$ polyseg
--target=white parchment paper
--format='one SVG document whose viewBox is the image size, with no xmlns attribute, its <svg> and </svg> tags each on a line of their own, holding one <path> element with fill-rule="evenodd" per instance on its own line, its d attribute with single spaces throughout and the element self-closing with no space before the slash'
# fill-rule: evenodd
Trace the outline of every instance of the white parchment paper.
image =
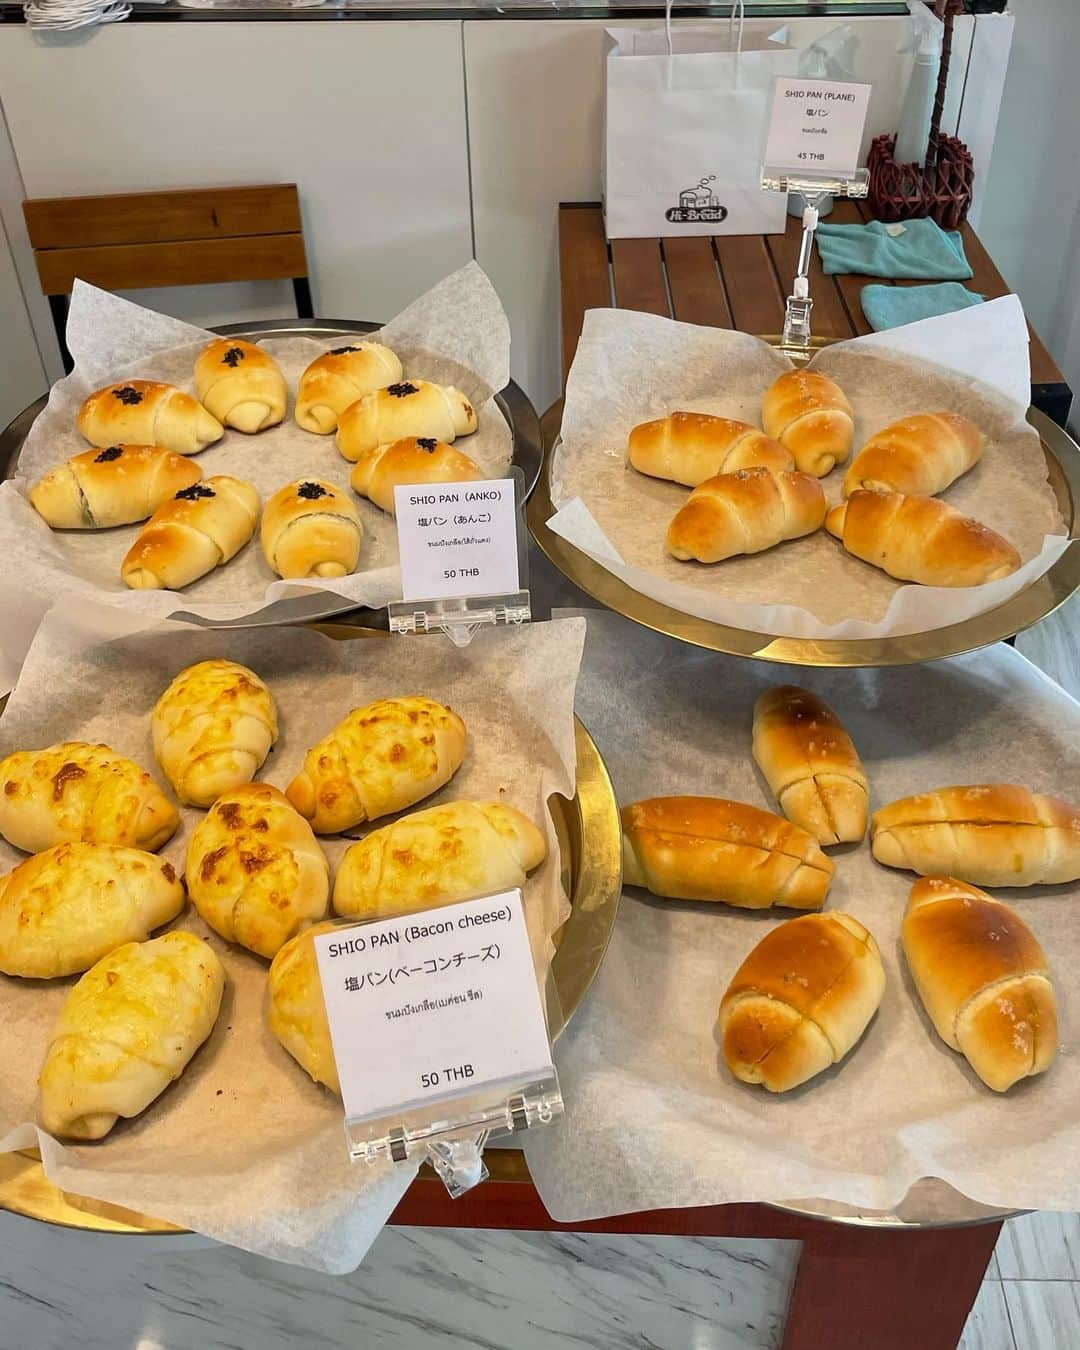
<svg viewBox="0 0 1080 1350">
<path fill-rule="evenodd" d="M 138 617 L 72 602 L 50 611 L 37 636 L 0 724 L 0 755 L 65 739 L 100 740 L 149 769 L 167 786 L 153 759 L 149 715 L 157 697 L 180 669 L 198 660 L 221 656 L 247 664 L 266 679 L 278 703 L 282 734 L 263 771 L 262 778 L 283 788 L 300 768 L 305 750 L 352 708 L 380 697 L 421 692 L 448 703 L 465 719 L 468 734 L 465 762 L 449 784 L 423 806 L 461 798 L 511 801 L 546 830 L 550 857 L 527 881 L 525 900 L 534 954 L 542 972 L 554 951 L 550 937 L 570 912 L 561 884 L 558 846 L 546 805 L 550 793 L 573 795 L 575 754 L 572 709 L 585 625 L 580 619 L 480 634 L 462 651 L 440 638 L 339 641 L 302 629 L 208 631 L 166 621 L 133 633 Z M 416 1171 L 412 1166 L 375 1169 L 348 1163 L 339 1099 L 311 1082 L 268 1031 L 263 1017 L 268 963 L 212 934 L 189 905 L 177 924 L 207 937 L 227 967 L 228 984 L 218 1024 L 180 1079 L 137 1119 L 121 1123 L 99 1144 L 63 1146 L 36 1127 L 36 1080 L 53 1024 L 73 980 L 29 981 L 0 976 L 0 1151 L 40 1143 L 47 1176 L 64 1190 L 125 1206 L 267 1256 L 337 1272 L 356 1267 Z M 203 812 L 183 808 L 180 831 L 162 852 L 182 872 L 186 846 Z M 320 840 L 334 869 L 349 841 L 327 837 Z M 0 871 L 6 872 L 24 856 L 0 840 Z"/>
<path fill-rule="evenodd" d="M 837 868 L 826 908 L 850 912 L 870 929 L 880 945 L 888 979 L 883 1003 L 864 1036 L 844 1061 L 795 1091 L 778 1096 L 736 1080 L 726 1068 L 714 1030 L 719 1002 L 739 963 L 768 930 L 795 914 L 781 909 L 752 913 L 715 905 L 667 901 L 627 887 L 609 952 L 589 999 L 557 1045 L 556 1059 L 567 1110 L 564 1129 L 529 1132 L 525 1144 L 530 1171 L 551 1216 L 565 1223 L 647 1208 L 820 1197 L 879 1210 L 894 1206 L 921 1177 L 940 1177 L 976 1201 L 1004 1207 L 1080 1209 L 1080 884 L 994 891 L 1017 908 L 1044 946 L 1054 978 L 1060 1023 L 1060 1051 L 1049 1072 L 999 1096 L 982 1085 L 963 1058 L 942 1044 L 922 1010 L 899 948 L 900 924 L 914 874 L 879 867 L 865 842 L 831 851 Z M 898 796 L 948 784 L 1006 780 L 1076 801 L 1080 796 L 1080 706 L 1016 652 L 1003 645 L 928 666 L 858 671 L 801 671 L 707 654 L 634 627 L 617 616 L 591 613 L 576 706 L 604 756 L 621 805 L 646 796 L 686 793 L 725 796 L 777 809 L 751 758 L 752 709 L 761 690 L 790 679 L 827 697 L 849 728 L 869 775 L 873 810 Z"/>
</svg>

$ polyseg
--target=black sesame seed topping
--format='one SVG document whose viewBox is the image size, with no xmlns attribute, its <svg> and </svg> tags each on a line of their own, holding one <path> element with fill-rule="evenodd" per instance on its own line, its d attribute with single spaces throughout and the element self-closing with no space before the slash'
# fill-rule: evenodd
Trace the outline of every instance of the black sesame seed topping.
<svg viewBox="0 0 1080 1350">
<path fill-rule="evenodd" d="M 437 447 L 438 441 L 434 438 L 417 438 L 416 445 L 421 449 L 429 453 L 433 453 Z"/>
<path fill-rule="evenodd" d="M 402 398 L 419 392 L 418 388 L 415 384 L 408 382 L 393 383 L 387 387 L 387 393 L 396 398 Z"/>
<path fill-rule="evenodd" d="M 222 363 L 234 368 L 245 358 L 246 354 L 241 348 L 233 346 L 227 349 L 222 356 Z"/>
<path fill-rule="evenodd" d="M 297 491 L 297 497 L 306 500 L 316 500 L 322 497 L 331 495 L 323 485 L 317 482 L 305 481 L 300 484 Z"/>
<path fill-rule="evenodd" d="M 196 483 L 177 492 L 174 499 L 181 500 L 194 501 L 203 498 L 211 498 L 216 495 L 213 489 L 201 483 Z"/>
<path fill-rule="evenodd" d="M 94 459 L 94 463 L 101 463 L 114 461 L 122 456 L 123 451 L 121 446 L 116 445 L 101 451 Z"/>
<path fill-rule="evenodd" d="M 130 406 L 139 404 L 143 399 L 143 393 L 136 389 L 130 385 L 126 385 L 112 390 L 114 397 L 124 404 Z"/>
<path fill-rule="evenodd" d="M 351 345 L 344 346 L 329 350 L 327 354 L 332 355 L 343 355 L 363 350 L 359 346 Z"/>
</svg>

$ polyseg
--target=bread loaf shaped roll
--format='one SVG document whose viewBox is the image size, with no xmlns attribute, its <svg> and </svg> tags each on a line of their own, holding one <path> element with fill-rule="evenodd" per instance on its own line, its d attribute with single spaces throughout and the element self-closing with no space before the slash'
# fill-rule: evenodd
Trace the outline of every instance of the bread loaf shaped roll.
<svg viewBox="0 0 1080 1350">
<path fill-rule="evenodd" d="M 805 830 L 771 813 L 737 801 L 708 797 L 680 796 L 645 799 L 622 810 L 624 884 L 646 887 L 653 895 L 678 899 L 718 901 L 740 908 L 758 909 L 778 905 L 799 909 L 820 909 L 827 895 L 835 867 Z"/>
<path fill-rule="evenodd" d="M 269 959 L 302 928 L 325 917 L 329 892 L 329 867 L 310 827 L 279 790 L 264 782 L 241 786 L 221 796 L 195 830 L 188 847 L 185 875 L 188 892 L 200 916 L 221 936 Z"/>
<path fill-rule="evenodd" d="M 760 467 L 717 475 L 697 487 L 669 525 L 666 540 L 667 551 L 677 559 L 714 563 L 737 555 L 761 552 L 783 541 L 804 536 L 820 528 L 828 507 L 819 482 L 807 474 L 784 471 L 775 473 Z"/>
<path fill-rule="evenodd" d="M 172 837 L 179 823 L 178 813 L 149 774 L 105 745 L 66 741 L 41 750 L 17 751 L 0 760 L 0 834 L 15 847 L 34 854 L 61 843 L 78 842 L 125 845 L 155 851 Z"/>
<path fill-rule="evenodd" d="M 84 971 L 123 943 L 146 941 L 152 930 L 174 919 L 184 907 L 184 890 L 171 864 L 141 850 L 108 844 L 70 843 L 57 845 L 24 861 L 0 881 L 0 971 L 15 976 L 45 980 Z"/>
<path fill-rule="evenodd" d="M 843 1059 L 858 1042 L 880 1004 L 885 986 L 885 973 L 877 944 L 864 926 L 846 913 L 834 911 L 792 919 L 770 930 L 739 967 L 720 1003 L 719 1024 L 725 1061 L 733 1074 L 743 1082 L 763 1085 L 771 1092 L 786 1092 Z"/>
<path fill-rule="evenodd" d="M 384 699 L 352 711 L 327 736 L 307 752 L 303 768 L 286 789 L 286 795 L 318 834 L 338 833 L 360 823 L 408 808 L 443 786 L 459 768 L 465 751 L 465 724 L 452 710 L 422 695 Z"/>
<path fill-rule="evenodd" d="M 103 1138 L 120 1118 L 136 1117 L 176 1079 L 211 1032 L 219 1011 L 225 983 L 225 969 L 208 943 L 185 931 L 174 931 L 152 941 L 122 945 L 92 967 L 70 991 L 54 1028 L 39 1080 L 42 1122 L 48 1133 L 83 1141 Z"/>
<path fill-rule="evenodd" d="M 264 555 L 271 568 L 284 578 L 341 577 L 355 571 L 363 535 L 363 527 L 356 506 L 342 490 L 323 480 L 307 479 L 288 484 L 273 494 L 264 507 L 260 529 L 260 540 Z"/>
<path fill-rule="evenodd" d="M 677 411 L 666 417 L 637 426 L 630 432 L 628 450 L 630 464 L 640 473 L 694 487 L 719 474 L 754 467 L 782 470 L 794 469 L 796 463 L 790 452 L 760 430 L 742 422 L 701 413 Z"/>
<path fill-rule="evenodd" d="M 972 518 L 966 517 L 937 498 L 858 490 L 828 513 L 825 524 L 829 532 L 842 541 L 845 549 L 854 556 L 881 569 L 898 579 L 930 586 L 965 587 L 980 585 L 1009 575 L 1020 566 L 1020 556 L 1007 540 Z"/>
<path fill-rule="evenodd" d="M 947 787 L 894 801 L 874 814 L 871 824 L 873 857 L 885 865 L 913 870 L 924 875 L 944 874 L 982 886 L 1021 886 L 1064 883 L 1080 879 L 1080 809 L 1057 798 L 1034 793 L 1022 786 L 995 784 Z"/>
<path fill-rule="evenodd" d="M 844 496 L 860 489 L 932 496 L 944 491 L 949 485 L 969 470 L 980 459 L 986 439 L 980 428 L 961 414 L 943 412 L 914 415 L 895 422 L 867 440 L 847 470 L 844 480 Z"/>
<path fill-rule="evenodd" d="M 786 685 L 763 692 L 756 702 L 754 712 L 752 754 L 786 817 L 814 837 L 822 846 L 861 840 L 867 827 L 868 782 L 853 742 L 834 711 L 822 698 L 798 686 Z"/>
<path fill-rule="evenodd" d="M 400 360 L 389 347 L 374 341 L 358 341 L 357 343 L 334 348 L 318 357 L 305 370 L 299 382 L 294 417 L 303 430 L 324 435 L 337 430 L 340 413 L 366 394 L 400 381 L 403 373 Z"/>
<path fill-rule="evenodd" d="M 354 462 L 379 446 L 410 437 L 431 438 L 448 443 L 477 430 L 476 413 L 468 399 L 458 389 L 421 380 L 397 382 L 365 395 L 340 414 L 336 444 L 343 457 Z"/>
<path fill-rule="evenodd" d="M 854 437 L 854 421 L 851 406 L 838 385 L 828 377 L 809 370 L 794 370 L 781 375 L 765 392 L 762 409 L 762 425 L 766 434 L 774 438 L 793 454 L 796 466 L 800 471 L 822 477 L 849 457 Z"/>
<path fill-rule="evenodd" d="M 30 503 L 53 529 L 102 529 L 144 520 L 175 493 L 201 480 L 201 468 L 186 456 L 155 446 L 115 445 L 101 450 L 93 449 L 77 455 L 45 474 L 29 492 Z"/>
<path fill-rule="evenodd" d="M 929 877 L 916 882 L 912 887 L 901 931 L 903 949 L 920 998 L 939 1035 L 949 1047 L 963 1054 L 983 1082 L 994 1091 L 1005 1092 L 1020 1079 L 1046 1071 L 1058 1049 L 1055 997 L 1046 958 L 1033 933 L 1014 910 L 972 886 L 948 877 Z"/>
<path fill-rule="evenodd" d="M 268 979 L 267 1023 L 273 1035 L 313 1080 L 340 1095 L 340 1088 L 313 941 L 314 937 L 338 927 L 332 920 L 306 929 L 282 947 L 271 964 Z"/>
<path fill-rule="evenodd" d="M 178 674 L 157 701 L 150 720 L 155 755 L 182 804 L 209 807 L 223 793 L 252 781 L 278 737 L 277 707 L 269 689 L 255 672 L 230 660 L 214 659 L 195 663 Z"/>
<path fill-rule="evenodd" d="M 335 877 L 332 906 L 339 915 L 366 919 L 386 917 L 444 905 L 523 886 L 528 872 L 543 862 L 547 851 L 543 835 L 525 815 L 511 805 L 493 802 L 456 801 L 410 814 L 372 833 L 346 850 Z"/>
<path fill-rule="evenodd" d="M 158 510 L 143 527 L 121 564 L 121 577 L 133 589 L 181 589 L 232 558 L 252 538 L 259 513 L 259 497 L 253 485 L 226 475 L 214 476 L 177 493 Z"/>
<path fill-rule="evenodd" d="M 395 511 L 394 487 L 401 485 L 480 481 L 485 475 L 471 458 L 446 443 L 430 437 L 409 437 L 360 455 L 350 476 L 350 484 L 357 493 L 367 497 L 383 510 L 393 515 Z"/>
<path fill-rule="evenodd" d="M 134 379 L 109 385 L 90 394 L 80 407 L 76 422 L 79 433 L 94 446 L 107 447 L 119 444 L 154 445 L 183 454 L 197 454 L 222 437 L 225 428 L 190 395 L 167 383 Z"/>
<path fill-rule="evenodd" d="M 199 355 L 194 366 L 194 381 L 197 398 L 221 424 L 248 434 L 256 433 L 281 422 L 285 416 L 287 393 L 285 378 L 275 360 L 260 346 L 239 338 L 225 337 L 212 341 Z"/>
</svg>

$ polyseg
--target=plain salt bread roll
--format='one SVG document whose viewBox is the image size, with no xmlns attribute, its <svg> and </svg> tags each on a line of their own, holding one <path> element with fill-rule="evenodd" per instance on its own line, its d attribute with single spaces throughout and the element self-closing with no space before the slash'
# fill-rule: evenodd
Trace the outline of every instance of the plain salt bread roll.
<svg viewBox="0 0 1080 1350">
<path fill-rule="evenodd" d="M 394 487 L 399 486 L 478 481 L 485 476 L 474 461 L 454 447 L 433 438 L 404 438 L 389 445 L 380 446 L 360 456 L 350 476 L 350 484 L 357 493 L 367 497 L 383 510 L 393 515 L 395 510 Z"/>
<path fill-rule="evenodd" d="M 1046 1071 L 1058 1049 L 1055 997 L 1046 958 L 1034 934 L 1013 909 L 972 886 L 948 877 L 927 877 L 912 886 L 901 932 L 903 949 L 920 998 L 938 1034 L 950 1048 L 963 1054 L 983 1082 L 994 1091 L 1004 1092 L 1020 1080 Z"/>
<path fill-rule="evenodd" d="M 201 480 L 202 472 L 198 465 L 186 456 L 156 446 L 116 445 L 102 449 L 92 449 L 77 455 L 45 474 L 29 493 L 30 503 L 53 529 L 103 529 L 144 520 L 175 493 Z"/>
<path fill-rule="evenodd" d="M 281 947 L 272 962 L 268 977 L 267 1023 L 273 1035 L 313 1080 L 340 1095 L 340 1086 L 322 991 L 313 939 L 340 926 L 333 921 L 325 921 L 306 929 Z"/>
<path fill-rule="evenodd" d="M 810 691 L 789 685 L 766 690 L 755 703 L 753 726 L 753 756 L 786 817 L 825 845 L 859 841 L 865 833 L 868 807 L 868 788 L 866 776 L 851 738 L 830 705 Z"/>
<path fill-rule="evenodd" d="M 854 421 L 851 406 L 838 385 L 826 376 L 807 370 L 794 370 L 781 375 L 765 392 L 762 408 L 762 425 L 766 434 L 772 437 L 793 454 L 796 466 L 801 471 L 821 478 L 849 457 L 854 437 Z"/>
<path fill-rule="evenodd" d="M 742 422 L 701 413 L 677 411 L 666 417 L 637 426 L 630 433 L 628 447 L 629 463 L 642 474 L 694 487 L 719 474 L 754 467 L 778 470 L 794 469 L 796 463 L 790 452 L 756 428 Z"/>
<path fill-rule="evenodd" d="M 236 338 L 221 338 L 210 343 L 200 354 L 195 363 L 194 380 L 197 397 L 214 417 L 224 425 L 251 435 L 283 421 L 287 402 L 287 388 L 284 376 L 274 359 L 258 345 Z"/>
<path fill-rule="evenodd" d="M 97 447 L 109 447 L 119 444 L 154 445 L 183 454 L 197 454 L 224 435 L 224 427 L 199 402 L 174 386 L 160 382 L 135 379 L 112 384 L 90 394 L 80 407 L 76 421 L 78 432 Z"/>
<path fill-rule="evenodd" d="M 992 784 L 948 787 L 895 801 L 875 813 L 871 823 L 873 857 L 887 866 L 909 869 L 924 875 L 945 874 L 983 886 L 1021 886 L 1065 883 L 1080 879 L 1080 808 L 1016 785 Z"/>
<path fill-rule="evenodd" d="M 981 458 L 986 437 L 973 422 L 959 414 L 943 412 L 915 415 L 895 422 L 867 440 L 845 473 L 843 490 L 845 497 L 860 489 L 932 496 L 942 492 L 971 468 Z"/>
<path fill-rule="evenodd" d="M 717 798 L 680 796 L 646 799 L 622 809 L 624 882 L 667 898 L 715 901 L 741 908 L 766 908 L 775 904 L 798 909 L 819 909 L 825 901 L 835 866 L 806 831 L 774 814 L 743 803 Z"/>
<path fill-rule="evenodd" d="M 158 509 L 142 529 L 121 564 L 121 577 L 133 589 L 181 589 L 230 559 L 252 538 L 259 513 L 259 497 L 252 484 L 221 474 L 184 489 Z"/>
<path fill-rule="evenodd" d="M 369 392 L 401 381 L 403 373 L 400 360 L 390 348 L 376 342 L 361 342 L 332 349 L 314 360 L 299 379 L 294 418 L 303 429 L 316 434 L 329 434 L 337 429 L 340 415 L 346 408 Z"/>
<path fill-rule="evenodd" d="M 666 549 L 675 559 L 714 563 L 737 555 L 761 552 L 783 541 L 808 535 L 820 527 L 828 509 L 820 482 L 803 473 L 753 468 L 719 475 L 698 486 L 672 520 L 666 536 Z"/>
<path fill-rule="evenodd" d="M 976 520 L 966 517 L 937 498 L 860 490 L 828 512 L 825 528 L 842 542 L 847 552 L 896 578 L 924 585 L 956 588 L 979 585 L 1008 576 L 1020 566 L 1020 556 L 1008 541 Z"/>
<path fill-rule="evenodd" d="M 287 484 L 268 499 L 262 513 L 260 539 L 264 555 L 271 568 L 283 578 L 340 577 L 352 573 L 356 568 L 363 536 L 363 526 L 355 504 L 344 492 L 329 482 L 309 479 Z"/>
<path fill-rule="evenodd" d="M 885 985 L 884 969 L 875 939 L 861 923 L 845 913 L 834 911 L 791 919 L 768 932 L 739 967 L 720 1003 L 719 1025 L 725 1061 L 733 1074 L 742 1081 L 765 1086 L 771 1092 L 784 1092 L 796 1087 L 843 1059 L 859 1040 L 881 1002 Z"/>
<path fill-rule="evenodd" d="M 397 382 L 363 396 L 340 415 L 336 445 L 345 459 L 355 462 L 379 446 L 410 437 L 431 438 L 448 443 L 477 430 L 476 413 L 468 399 L 458 389 L 421 380 Z"/>
</svg>

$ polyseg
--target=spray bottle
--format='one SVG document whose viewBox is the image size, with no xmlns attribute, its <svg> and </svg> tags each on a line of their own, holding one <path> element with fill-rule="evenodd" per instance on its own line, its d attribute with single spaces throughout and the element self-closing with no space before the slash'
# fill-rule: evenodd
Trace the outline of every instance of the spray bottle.
<svg viewBox="0 0 1080 1350">
<path fill-rule="evenodd" d="M 855 48 L 857 39 L 854 25 L 843 24 L 825 34 L 801 52 L 798 65 L 798 76 L 805 78 L 849 82 L 854 81 Z M 801 194 L 791 193 L 788 202 L 788 214 L 798 217 L 803 217 L 805 202 Z M 834 204 L 832 195 L 825 195 L 818 204 L 818 215 L 822 217 L 830 214 Z"/>
<path fill-rule="evenodd" d="M 915 164 L 921 167 L 926 163 L 933 106 L 942 52 L 944 25 L 922 0 L 907 0 L 914 26 L 913 40 L 899 50 L 914 53 L 914 65 L 901 114 L 894 155 L 896 164 Z"/>
</svg>

